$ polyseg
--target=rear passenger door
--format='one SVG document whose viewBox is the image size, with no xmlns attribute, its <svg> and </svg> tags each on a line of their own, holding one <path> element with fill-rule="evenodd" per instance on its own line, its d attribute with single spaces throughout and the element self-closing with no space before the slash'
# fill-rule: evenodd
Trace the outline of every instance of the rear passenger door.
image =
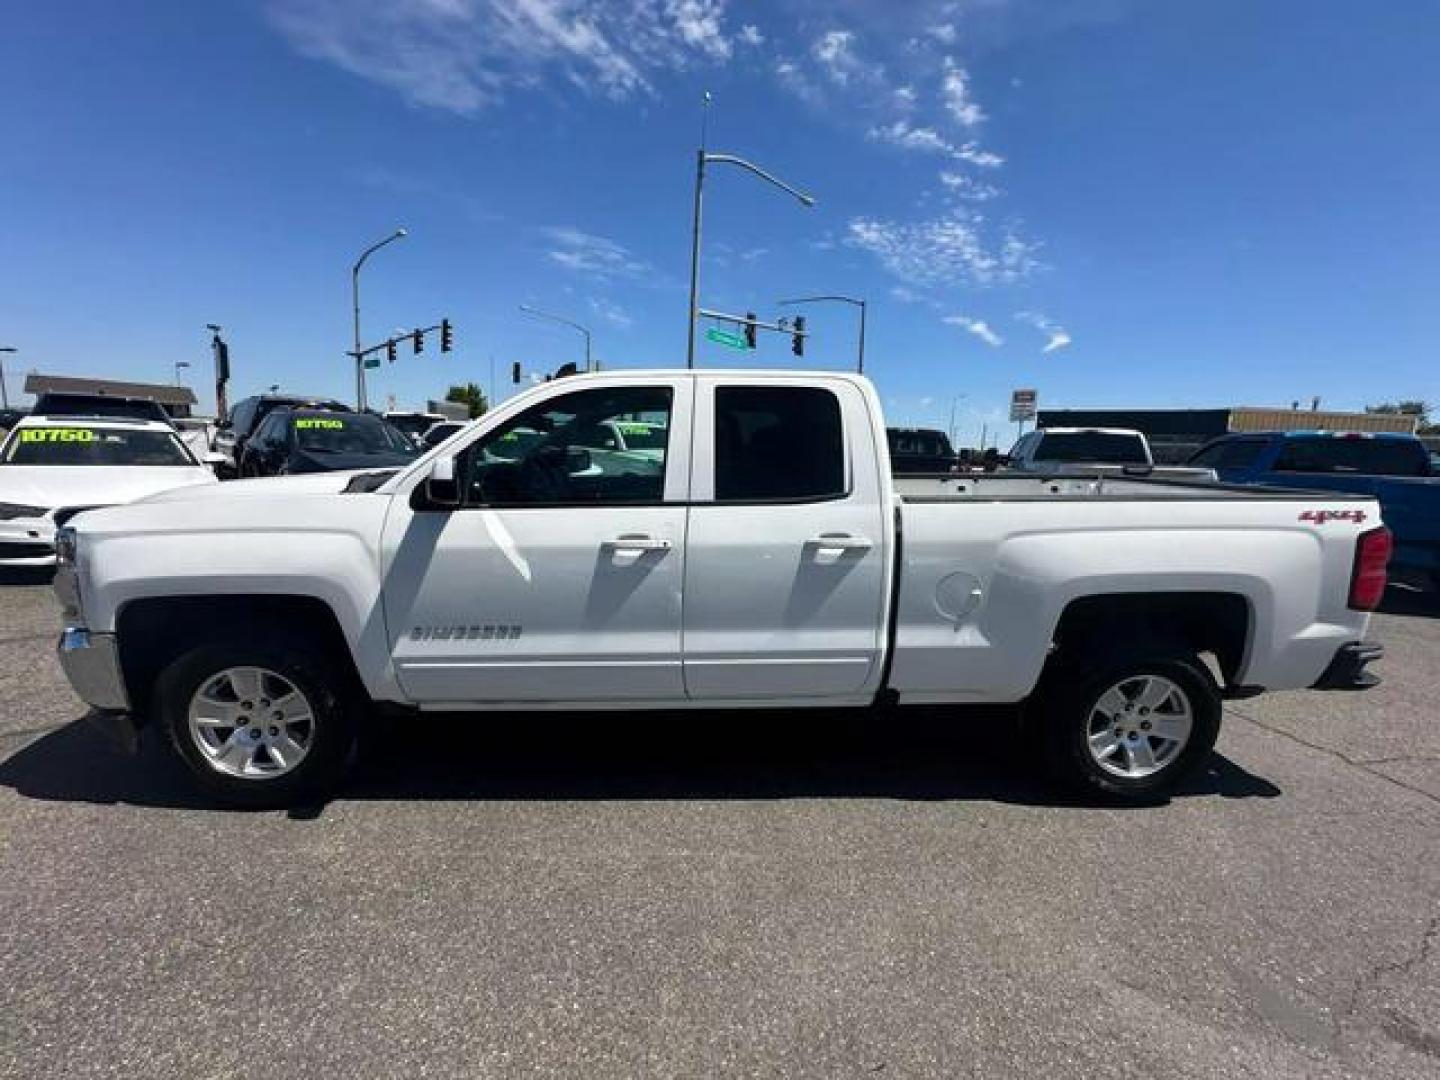
<svg viewBox="0 0 1440 1080">
<path fill-rule="evenodd" d="M 882 620 L 889 551 L 886 493 L 881 490 L 875 441 L 864 396 L 854 384 L 840 381 L 818 387 L 812 380 L 765 380 L 704 376 L 697 383 L 692 494 L 685 563 L 683 665 L 686 694 L 692 699 L 749 701 L 792 698 L 839 700 L 867 696 L 878 683 L 883 635 Z"/>
</svg>

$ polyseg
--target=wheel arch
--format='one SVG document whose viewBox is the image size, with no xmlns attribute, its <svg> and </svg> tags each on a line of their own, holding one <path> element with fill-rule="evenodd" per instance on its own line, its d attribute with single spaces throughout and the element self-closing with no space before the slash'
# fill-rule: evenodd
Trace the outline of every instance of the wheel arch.
<svg viewBox="0 0 1440 1080">
<path fill-rule="evenodd" d="M 1255 630 L 1255 612 L 1251 599 L 1242 593 L 1225 591 L 1182 591 L 1172 592 L 1101 593 L 1072 598 L 1062 610 L 1053 633 L 1047 669 L 1080 657 L 1113 652 L 1119 644 L 1140 641 L 1183 647 L 1198 654 L 1214 655 L 1224 687 L 1234 686 L 1246 662 Z"/>
<path fill-rule="evenodd" d="M 126 601 L 116 614 L 116 629 L 122 675 L 135 713 L 143 721 L 150 711 L 156 679 L 167 664 L 189 648 L 240 634 L 246 625 L 263 634 L 268 625 L 291 637 L 302 636 L 318 644 L 330 661 L 338 665 L 347 689 L 369 698 L 335 609 L 319 597 L 296 594 L 217 594 L 139 598 Z"/>
</svg>

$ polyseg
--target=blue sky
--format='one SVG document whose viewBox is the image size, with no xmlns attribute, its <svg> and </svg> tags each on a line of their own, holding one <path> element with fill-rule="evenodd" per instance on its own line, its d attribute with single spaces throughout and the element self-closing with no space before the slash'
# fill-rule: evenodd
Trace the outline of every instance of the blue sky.
<svg viewBox="0 0 1440 1080">
<path fill-rule="evenodd" d="M 997 419 L 1013 386 L 1038 386 L 1042 406 L 1284 404 L 1318 394 L 1333 408 L 1404 396 L 1440 400 L 1440 82 L 1433 71 L 1440 6 L 1419 0 L 1388 3 L 1089 0 L 773 0 L 768 4 L 717 0 L 275 0 L 270 3 L 12 4 L 0 46 L 6 152 L 0 159 L 0 342 L 23 350 L 6 361 L 12 391 L 27 369 L 164 381 L 182 359 L 208 377 L 207 321 L 224 323 L 236 363 L 232 397 L 267 387 L 349 395 L 349 265 L 367 244 L 403 224 L 411 236 L 375 256 L 364 272 L 365 339 L 449 315 L 457 325 L 456 353 L 410 355 L 374 374 L 371 398 L 415 405 L 458 379 L 489 383 L 492 356 L 502 398 L 510 361 L 545 370 L 578 356 L 578 335 L 522 316 L 519 303 L 544 306 L 593 326 L 597 354 L 607 366 L 683 365 L 691 187 L 702 91 L 713 90 L 710 148 L 745 155 L 818 196 L 809 211 L 736 170 L 714 169 L 709 182 L 702 302 L 774 316 L 783 295 L 843 291 L 871 301 L 868 365 L 896 421 L 946 426 L 955 399 L 966 440 Z M 842 368 L 854 358 L 854 312 L 839 306 L 812 309 L 810 364 Z M 706 344 L 703 363 L 789 365 L 789 341 L 770 337 L 752 358 Z"/>
</svg>

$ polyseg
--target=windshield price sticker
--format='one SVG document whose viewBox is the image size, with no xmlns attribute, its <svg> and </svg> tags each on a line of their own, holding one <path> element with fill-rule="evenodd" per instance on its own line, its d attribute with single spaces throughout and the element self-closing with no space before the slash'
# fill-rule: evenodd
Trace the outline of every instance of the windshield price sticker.
<svg viewBox="0 0 1440 1080">
<path fill-rule="evenodd" d="M 97 435 L 93 429 L 52 427 L 54 428 L 24 428 L 19 432 L 21 442 L 37 443 L 50 442 L 74 442 L 87 443 L 96 441 Z"/>
<path fill-rule="evenodd" d="M 344 422 L 336 419 L 316 418 L 297 418 L 295 423 L 296 430 L 313 429 L 323 429 L 334 430 L 343 429 Z"/>
</svg>

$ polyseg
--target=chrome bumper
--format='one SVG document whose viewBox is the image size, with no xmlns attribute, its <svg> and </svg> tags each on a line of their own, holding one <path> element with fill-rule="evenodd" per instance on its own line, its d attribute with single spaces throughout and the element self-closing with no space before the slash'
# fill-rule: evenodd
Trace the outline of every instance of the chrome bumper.
<svg viewBox="0 0 1440 1080">
<path fill-rule="evenodd" d="M 112 711 L 128 711 L 130 706 L 119 661 L 117 640 L 115 634 L 95 633 L 83 628 L 67 628 L 62 633 L 57 650 L 60 663 L 71 686 L 84 701 L 98 709 Z"/>
</svg>

